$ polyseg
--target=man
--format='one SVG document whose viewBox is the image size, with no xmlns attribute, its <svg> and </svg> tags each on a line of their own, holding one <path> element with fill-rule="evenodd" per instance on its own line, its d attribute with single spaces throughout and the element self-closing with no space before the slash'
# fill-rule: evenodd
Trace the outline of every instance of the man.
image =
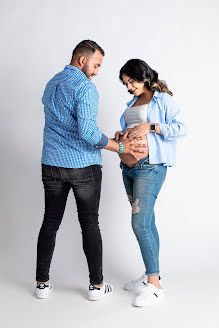
<svg viewBox="0 0 219 328">
<path fill-rule="evenodd" d="M 62 220 L 69 191 L 72 189 L 76 200 L 78 216 L 82 232 L 83 247 L 87 260 L 89 270 L 90 284 L 88 294 L 88 300 L 96 300 L 113 291 L 112 287 L 103 282 L 102 267 L 102 243 L 98 220 L 98 213 L 102 174 L 101 169 L 102 163 L 100 149 L 105 149 L 117 152 L 135 155 L 133 151 L 144 152 L 142 145 L 138 145 L 136 141 L 127 139 L 120 143 L 106 137 L 98 128 L 96 122 L 98 111 L 98 94 L 95 86 L 91 81 L 92 77 L 98 74 L 104 54 L 103 50 L 95 41 L 85 40 L 77 45 L 73 52 L 71 63 L 65 67 L 63 71 L 54 76 L 48 83 L 45 89 L 42 101 L 44 105 L 45 117 L 44 140 L 42 155 L 42 177 L 45 193 L 45 210 L 44 219 L 39 234 L 37 247 L 36 294 L 37 298 L 47 298 L 52 290 L 52 285 L 49 280 L 49 271 L 55 244 L 56 234 Z"/>
</svg>

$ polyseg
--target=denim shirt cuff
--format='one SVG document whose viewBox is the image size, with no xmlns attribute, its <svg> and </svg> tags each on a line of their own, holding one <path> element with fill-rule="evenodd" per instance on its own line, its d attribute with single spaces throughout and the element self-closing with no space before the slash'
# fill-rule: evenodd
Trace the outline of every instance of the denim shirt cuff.
<svg viewBox="0 0 219 328">
<path fill-rule="evenodd" d="M 96 146 L 96 149 L 100 150 L 104 148 L 108 143 L 109 142 L 109 138 L 103 134 L 102 135 L 102 136 L 100 140 Z"/>
</svg>

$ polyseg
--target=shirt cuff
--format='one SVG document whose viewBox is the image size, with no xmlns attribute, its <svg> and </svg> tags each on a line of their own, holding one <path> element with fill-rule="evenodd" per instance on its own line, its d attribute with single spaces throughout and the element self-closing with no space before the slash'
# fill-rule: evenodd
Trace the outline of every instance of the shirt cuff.
<svg viewBox="0 0 219 328">
<path fill-rule="evenodd" d="M 107 137 L 103 134 L 102 135 L 102 136 L 100 140 L 96 146 L 96 149 L 100 150 L 104 148 L 108 143 L 109 142 L 109 138 Z"/>
<path fill-rule="evenodd" d="M 161 137 L 165 138 L 166 128 L 165 124 L 166 126 L 166 123 L 159 123 L 159 125 L 161 133 Z"/>
</svg>

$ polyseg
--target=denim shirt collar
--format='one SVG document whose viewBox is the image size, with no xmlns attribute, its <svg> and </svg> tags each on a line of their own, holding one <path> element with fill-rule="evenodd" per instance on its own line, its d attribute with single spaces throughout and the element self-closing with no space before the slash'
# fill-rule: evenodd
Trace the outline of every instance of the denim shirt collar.
<svg viewBox="0 0 219 328">
<path fill-rule="evenodd" d="M 136 102 L 139 97 L 138 96 L 134 96 L 131 100 L 131 102 L 130 100 L 127 104 L 128 107 L 132 107 L 130 106 L 132 105 Z M 152 99 L 153 97 L 156 102 L 157 100 L 157 98 L 160 97 L 160 92 L 159 92 L 155 90 Z"/>
<path fill-rule="evenodd" d="M 82 77 L 89 80 L 85 74 L 78 68 L 76 66 L 70 65 L 66 65 L 64 69 L 65 70 L 69 70 L 73 72 L 75 72 Z"/>
<path fill-rule="evenodd" d="M 138 96 L 134 96 L 131 100 L 131 101 L 128 102 L 127 105 L 128 106 L 122 115 L 120 119 L 120 124 L 123 130 L 124 130 L 126 126 L 124 116 L 127 110 L 136 102 L 139 97 Z M 160 97 L 160 92 L 156 91 L 155 91 L 153 95 L 152 100 L 153 98 L 155 102 L 158 102 L 157 99 L 158 98 Z"/>
</svg>

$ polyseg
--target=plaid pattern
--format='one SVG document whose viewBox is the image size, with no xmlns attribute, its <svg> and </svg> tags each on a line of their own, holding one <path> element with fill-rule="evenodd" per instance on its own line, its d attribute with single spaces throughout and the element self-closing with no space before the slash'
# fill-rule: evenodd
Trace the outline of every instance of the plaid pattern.
<svg viewBox="0 0 219 328">
<path fill-rule="evenodd" d="M 98 112 L 98 103 L 99 97 L 95 86 L 86 76 L 81 70 L 71 65 L 67 65 L 62 72 L 55 75 L 47 84 L 43 96 L 42 101 L 44 105 L 45 118 L 45 122 L 43 144 L 42 157 L 41 162 L 44 164 L 68 168 L 80 168 L 97 164 L 102 165 L 100 149 L 102 149 L 108 144 L 108 138 L 101 132 L 97 126 L 96 120 Z"/>
</svg>

